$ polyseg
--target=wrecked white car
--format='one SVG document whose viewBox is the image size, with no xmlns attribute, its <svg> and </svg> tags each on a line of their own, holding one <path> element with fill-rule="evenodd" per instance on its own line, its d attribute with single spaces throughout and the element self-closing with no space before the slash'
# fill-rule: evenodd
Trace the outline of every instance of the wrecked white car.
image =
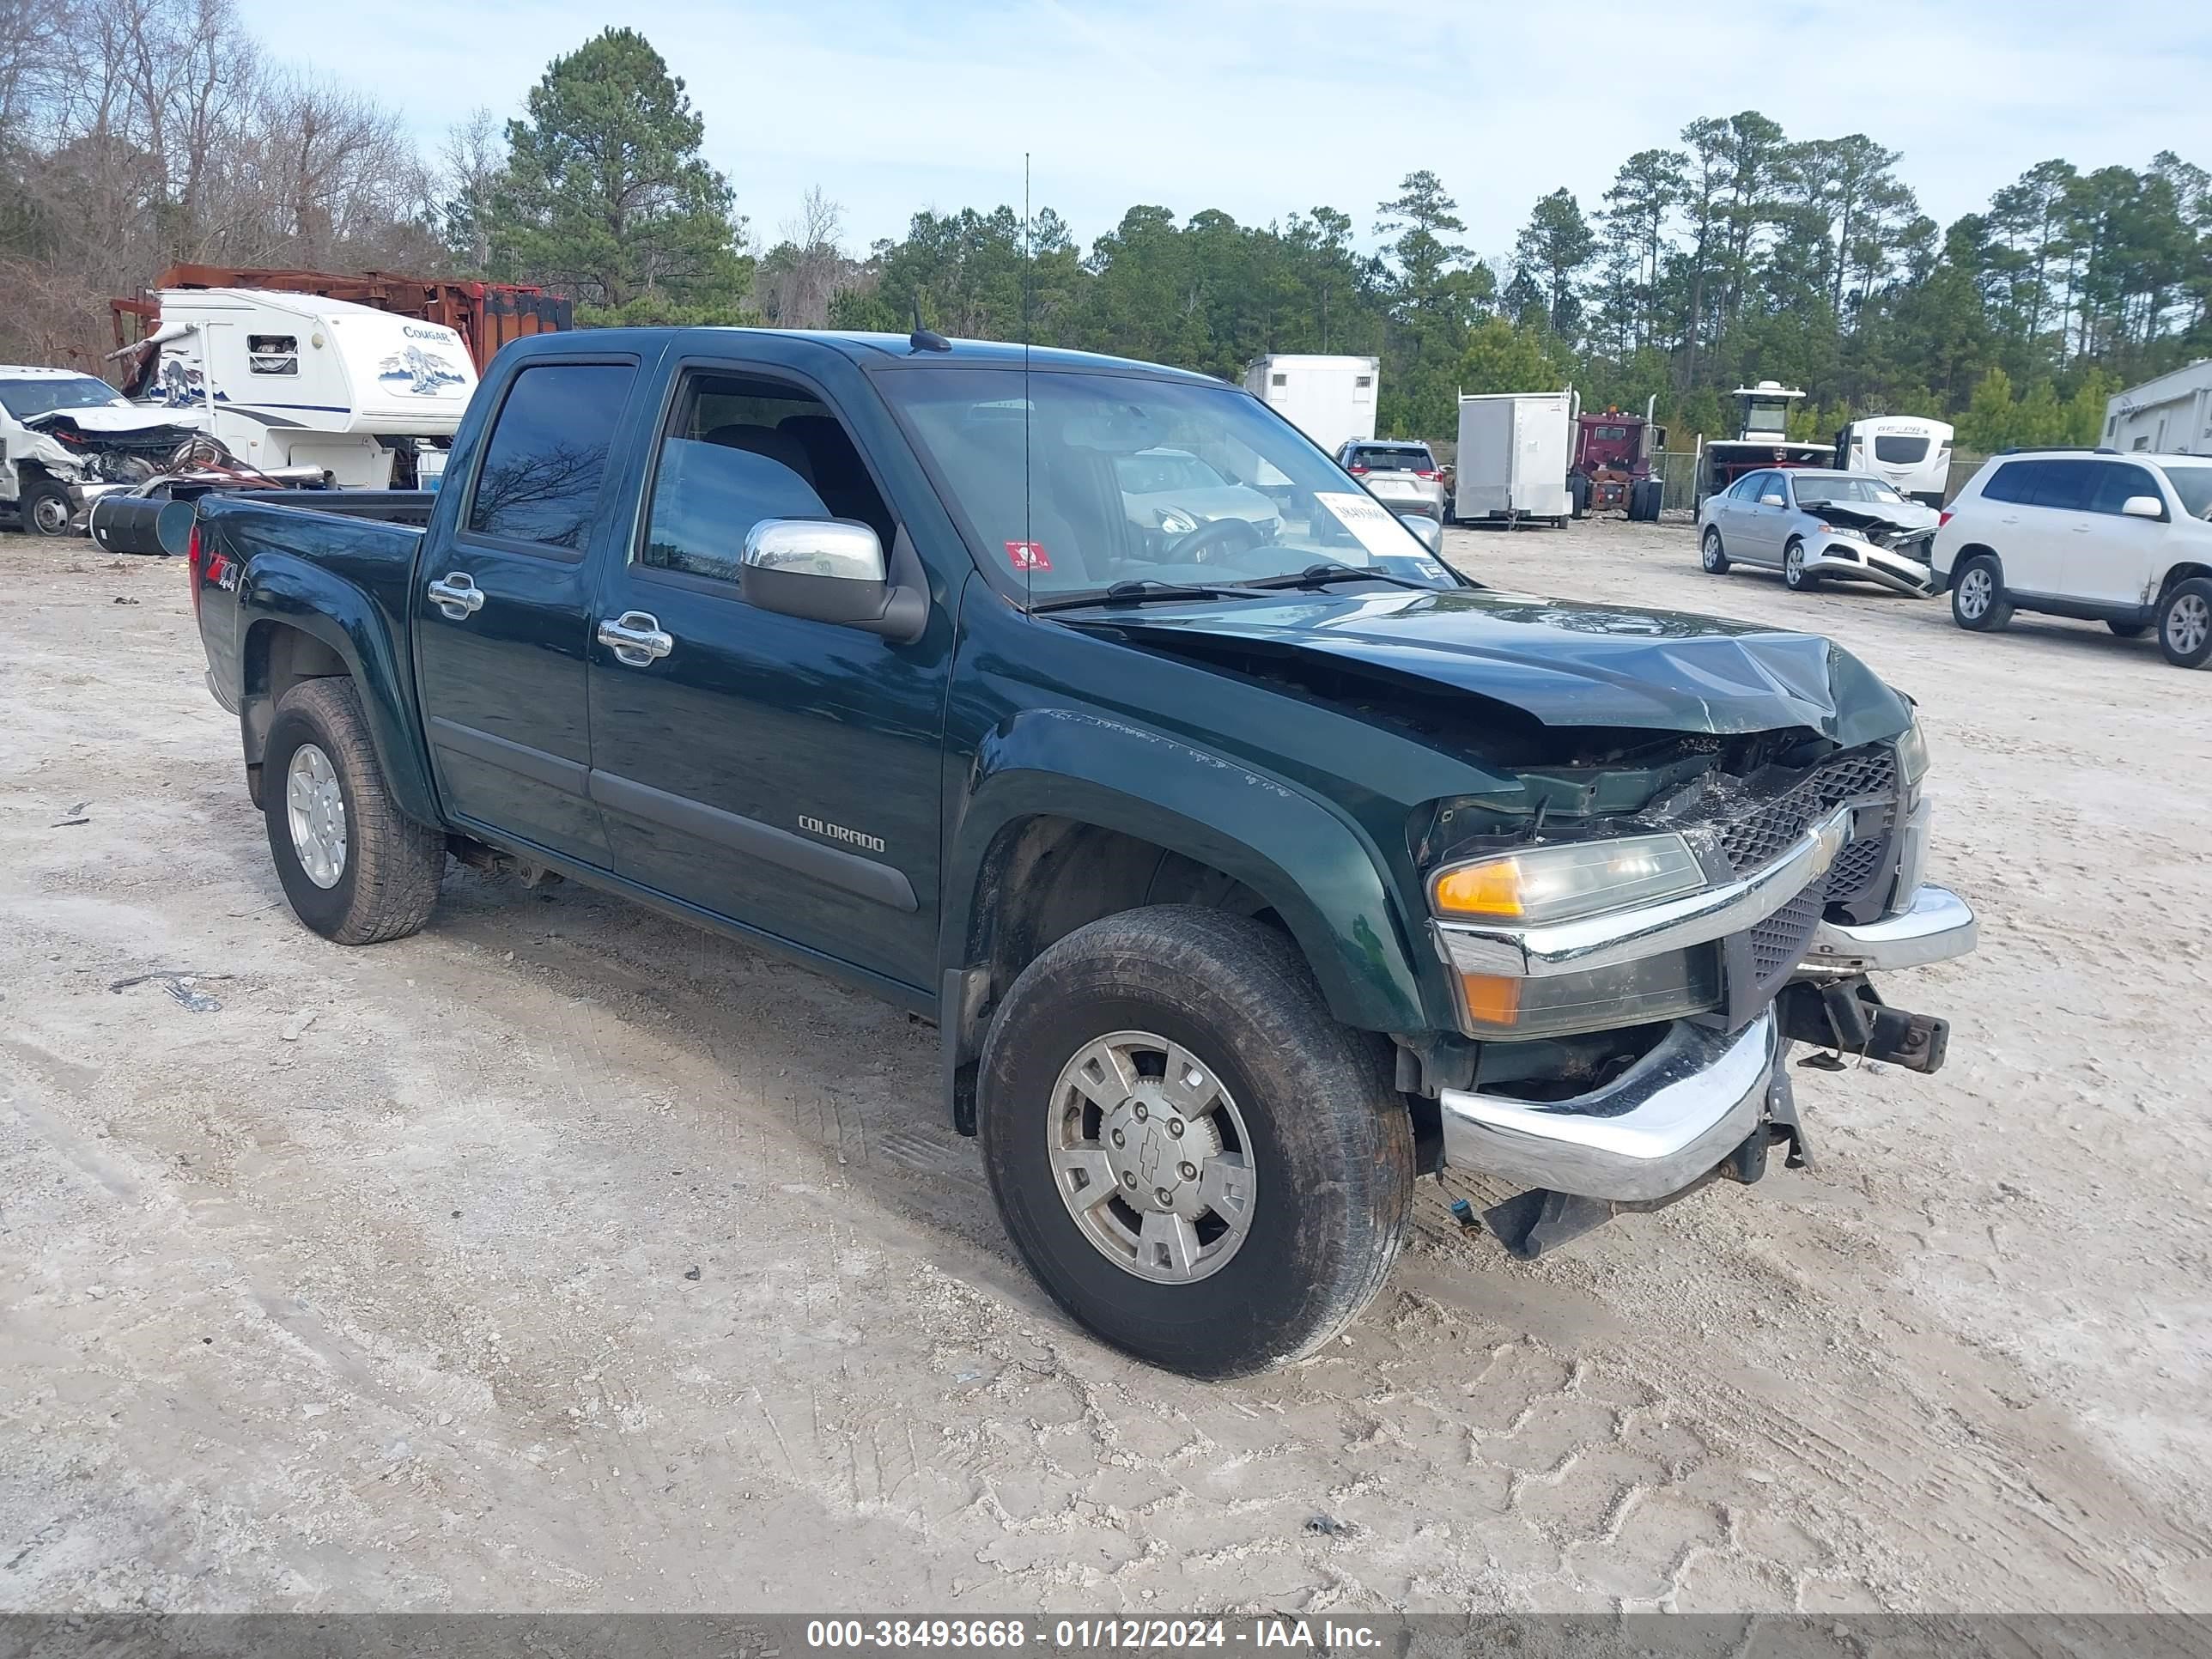
<svg viewBox="0 0 2212 1659">
<path fill-rule="evenodd" d="M 171 410 L 131 404 L 104 380 L 76 371 L 33 367 L 0 366 L 0 511 L 12 511 L 26 532 L 49 537 L 70 535 L 100 495 L 139 484 L 160 471 L 179 447 L 198 434 L 198 428 Z"/>
<path fill-rule="evenodd" d="M 1867 475 L 1818 469 L 1777 467 L 1746 474 L 1724 492 L 1708 496 L 1698 511 L 1702 565 L 1710 574 L 1725 574 L 1735 562 L 1779 569 L 1790 589 L 1806 592 L 1826 579 L 1870 582 L 1899 592 L 1923 598 L 1936 591 L 1929 550 L 1941 516 L 1936 509 L 1906 499 L 1886 483 Z"/>
</svg>

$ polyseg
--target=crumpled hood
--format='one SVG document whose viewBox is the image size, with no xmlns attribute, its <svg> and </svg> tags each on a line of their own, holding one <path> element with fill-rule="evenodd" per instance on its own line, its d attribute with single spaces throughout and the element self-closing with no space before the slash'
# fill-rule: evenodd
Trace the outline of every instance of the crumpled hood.
<svg viewBox="0 0 2212 1659">
<path fill-rule="evenodd" d="M 1854 528 L 1894 529 L 1907 535 L 1932 531 L 1939 526 L 1941 514 L 1922 503 L 1902 501 L 1893 504 L 1838 502 L 1808 504 L 1808 509 L 1830 522 Z"/>
<path fill-rule="evenodd" d="M 21 422 L 29 428 L 49 433 L 70 429 L 86 434 L 135 433 L 166 427 L 197 425 L 196 410 L 157 404 L 134 404 L 58 410 L 31 417 Z"/>
<path fill-rule="evenodd" d="M 1221 601 L 1064 613 L 1060 620 L 1109 628 L 1168 652 L 1212 639 L 1263 653 L 1310 654 L 1460 690 L 1515 707 L 1549 726 L 1637 728 L 1729 735 L 1809 727 L 1847 747 L 1897 735 L 1911 723 L 1910 706 L 1855 657 L 1820 635 L 1690 615 L 1475 589 L 1421 593 L 1285 593 L 1279 600 Z"/>
</svg>

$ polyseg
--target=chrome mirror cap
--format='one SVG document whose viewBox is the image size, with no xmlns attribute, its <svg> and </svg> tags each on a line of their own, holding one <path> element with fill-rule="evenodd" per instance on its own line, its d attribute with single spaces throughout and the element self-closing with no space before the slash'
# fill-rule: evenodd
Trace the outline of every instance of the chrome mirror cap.
<svg viewBox="0 0 2212 1659">
<path fill-rule="evenodd" d="M 841 520 L 763 520 L 750 528 L 743 550 L 743 564 L 750 569 L 880 585 L 887 580 L 885 556 L 877 532 L 866 526 Z"/>
</svg>

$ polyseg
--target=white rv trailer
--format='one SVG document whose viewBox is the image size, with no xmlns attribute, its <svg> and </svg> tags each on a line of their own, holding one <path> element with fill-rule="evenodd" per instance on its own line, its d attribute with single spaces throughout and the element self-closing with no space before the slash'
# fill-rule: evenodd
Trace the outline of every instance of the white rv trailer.
<svg viewBox="0 0 2212 1659">
<path fill-rule="evenodd" d="M 1534 519 L 1563 524 L 1573 511 L 1568 477 L 1579 402 L 1571 389 L 1555 392 L 1472 394 L 1460 396 L 1455 482 L 1450 514 L 1455 520 L 1515 522 Z"/>
<path fill-rule="evenodd" d="M 1941 507 L 1947 497 L 1954 437 L 1954 427 L 1942 421 L 1903 416 L 1878 416 L 1853 420 L 1837 434 L 1833 465 L 1842 470 L 1868 474 L 1881 478 L 1901 495 L 1928 506 Z"/>
<path fill-rule="evenodd" d="M 470 350 L 454 330 L 357 304 L 311 295 L 243 289 L 161 289 L 158 325 L 143 341 L 114 355 L 136 359 L 131 384 L 138 394 L 208 432 L 242 461 L 258 468 L 319 467 L 343 488 L 391 489 L 397 453 L 404 447 L 411 459 L 420 441 L 449 441 L 478 382 Z"/>
<path fill-rule="evenodd" d="M 2212 358 L 2197 362 L 2118 393 L 2108 401 L 2102 446 L 2122 452 L 2199 455 L 2212 454 Z"/>
<path fill-rule="evenodd" d="M 1370 356 L 1279 354 L 1259 358 L 1246 369 L 1244 387 L 1295 425 L 1320 448 L 1334 455 L 1346 441 L 1374 439 L 1380 359 Z"/>
</svg>

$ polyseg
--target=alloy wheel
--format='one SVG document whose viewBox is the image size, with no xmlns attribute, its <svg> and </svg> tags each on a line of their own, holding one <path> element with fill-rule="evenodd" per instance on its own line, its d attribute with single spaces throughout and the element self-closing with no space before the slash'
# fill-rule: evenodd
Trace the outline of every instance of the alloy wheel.
<svg viewBox="0 0 2212 1659">
<path fill-rule="evenodd" d="M 1060 1199 L 1086 1240 L 1122 1269 L 1152 1283 L 1184 1284 L 1203 1279 L 1228 1264 L 1248 1237 L 1257 1197 L 1250 1138 L 1235 1100 L 1213 1069 L 1178 1044 L 1152 1033 L 1124 1030 L 1102 1036 L 1084 1046 L 1066 1064 L 1055 1084 L 1047 1124 L 1048 1153 Z"/>
<path fill-rule="evenodd" d="M 2177 598 L 2169 609 L 2165 624 L 2167 641 L 2174 653 L 2186 656 L 2202 648 L 2212 630 L 2212 606 L 2198 593 L 2184 593 Z"/>
<path fill-rule="evenodd" d="M 1960 582 L 1957 598 L 1958 607 L 1961 615 L 1970 620 L 1978 620 L 1988 611 L 1993 595 L 1993 580 L 1985 566 L 1977 565 L 1964 574 Z"/>
<path fill-rule="evenodd" d="M 318 888 L 327 890 L 336 886 L 344 872 L 347 854 L 347 827 L 344 799 L 334 769 L 325 752 L 314 743 L 303 743 L 295 750 L 286 773 L 287 814 L 294 850 L 305 873 Z"/>
</svg>

